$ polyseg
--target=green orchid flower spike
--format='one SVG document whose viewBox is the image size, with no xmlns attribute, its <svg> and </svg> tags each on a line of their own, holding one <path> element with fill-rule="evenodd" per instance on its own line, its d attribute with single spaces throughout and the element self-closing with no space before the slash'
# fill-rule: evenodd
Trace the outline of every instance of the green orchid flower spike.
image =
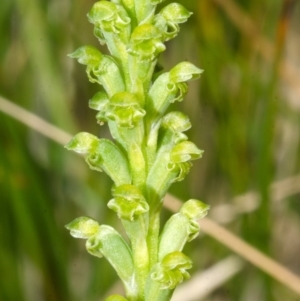
<svg viewBox="0 0 300 301">
<path fill-rule="evenodd" d="M 165 42 L 175 37 L 179 32 L 179 25 L 187 21 L 192 13 L 180 4 L 176 3 L 169 4 L 157 11 L 157 7 L 164 0 L 103 0 L 95 2 L 87 16 L 90 23 L 94 24 L 94 34 L 101 44 L 107 46 L 110 55 L 102 54 L 95 46 L 82 46 L 69 56 L 85 66 L 88 78 L 91 82 L 99 85 L 99 90 L 88 102 L 89 107 L 96 111 L 96 119 L 100 126 L 107 122 L 112 138 L 108 139 L 99 138 L 92 134 L 84 132 L 78 133 L 65 147 L 84 156 L 89 167 L 93 170 L 106 173 L 113 181 L 112 196 L 107 205 L 120 220 L 125 230 L 127 238 L 110 226 L 101 224 L 89 217 L 80 217 L 65 226 L 75 238 L 85 239 L 87 252 L 98 258 L 105 258 L 111 265 L 124 285 L 126 296 L 114 295 L 108 297 L 104 301 L 169 301 L 177 285 L 190 277 L 188 271 L 192 266 L 192 260 L 183 253 L 184 245 L 196 238 L 200 230 L 198 221 L 207 214 L 209 206 L 198 200 L 191 199 L 184 203 L 178 213 L 173 214 L 160 231 L 160 214 L 165 195 L 172 184 L 185 178 L 192 165 L 191 161 L 202 157 L 203 151 L 190 141 L 185 133 L 191 126 L 190 120 L 184 113 L 177 111 L 166 112 L 174 102 L 183 100 L 188 90 L 188 82 L 199 78 L 203 71 L 189 62 L 181 62 L 168 71 L 155 73 L 158 67 L 158 56 L 166 49 Z"/>
</svg>

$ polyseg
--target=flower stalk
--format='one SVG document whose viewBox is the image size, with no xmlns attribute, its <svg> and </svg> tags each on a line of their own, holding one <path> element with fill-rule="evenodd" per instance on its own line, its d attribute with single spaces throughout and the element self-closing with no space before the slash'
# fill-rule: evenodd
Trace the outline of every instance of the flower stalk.
<svg viewBox="0 0 300 301">
<path fill-rule="evenodd" d="M 103 139 L 86 132 L 79 133 L 66 145 L 67 149 L 84 155 L 86 161 L 91 169 L 104 172 L 113 180 L 112 199 L 108 201 L 108 207 L 116 213 L 126 231 L 130 244 L 113 228 L 107 225 L 102 225 L 88 217 L 77 218 L 66 226 L 72 236 L 86 240 L 87 251 L 93 256 L 106 258 L 119 276 L 125 287 L 126 296 L 112 295 L 105 301 L 169 301 L 176 286 L 189 277 L 187 270 L 191 268 L 193 262 L 182 252 L 186 243 L 195 238 L 199 232 L 198 220 L 206 215 L 209 207 L 200 201 L 192 199 L 186 202 L 179 211 L 171 217 L 160 232 L 160 213 L 165 195 L 172 184 L 185 178 L 192 165 L 191 161 L 200 158 L 203 152 L 183 133 L 192 127 L 188 117 L 181 112 L 166 113 L 174 101 L 182 101 L 188 90 L 188 81 L 198 78 L 203 71 L 189 62 L 181 62 L 170 70 L 156 75 L 155 70 L 159 54 L 166 49 L 165 42 L 175 37 L 179 31 L 179 24 L 187 21 L 191 13 L 178 3 L 171 3 L 157 12 L 157 6 L 164 0 L 103 0 L 95 3 L 88 14 L 88 19 L 94 26 L 94 34 L 102 45 L 107 44 L 110 55 L 104 55 L 94 46 L 84 46 L 79 48 L 69 56 L 85 66 L 88 78 L 92 83 L 100 84 L 100 90 L 89 101 L 89 107 L 97 111 L 96 120 L 101 125 L 107 122 L 113 139 Z"/>
</svg>

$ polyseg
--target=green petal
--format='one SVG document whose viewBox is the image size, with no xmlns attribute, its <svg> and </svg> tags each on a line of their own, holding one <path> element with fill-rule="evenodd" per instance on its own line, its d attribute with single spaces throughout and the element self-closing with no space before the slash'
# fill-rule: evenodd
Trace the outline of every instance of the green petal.
<svg viewBox="0 0 300 301">
<path fill-rule="evenodd" d="M 76 58 L 80 64 L 94 66 L 100 63 L 102 59 L 102 55 L 100 51 L 96 48 L 92 46 L 82 46 L 72 53 L 68 55 L 68 56 L 72 58 Z"/>
<path fill-rule="evenodd" d="M 161 123 L 161 127 L 163 127 L 166 129 L 168 129 L 174 132 L 182 132 L 186 131 L 191 128 L 191 124 L 189 119 L 188 116 L 183 113 L 179 111 L 173 111 L 175 112 L 171 112 L 164 116 Z"/>
<path fill-rule="evenodd" d="M 97 148 L 99 144 L 100 140 L 100 139 L 93 135 L 89 133 L 85 132 L 81 132 L 81 133 L 76 134 L 71 140 L 65 147 L 69 150 L 75 151 L 75 152 L 83 154 L 93 153 Z"/>
<path fill-rule="evenodd" d="M 188 62 L 182 62 L 177 65 L 171 69 L 170 74 L 170 80 L 175 83 L 184 82 L 191 80 L 199 79 L 201 72 L 202 74 L 203 70 Z"/>
<path fill-rule="evenodd" d="M 99 91 L 101 92 L 97 92 L 89 101 L 89 106 L 90 108 L 98 111 L 105 110 L 106 107 L 109 101 L 109 99 L 107 93 L 103 91 Z"/>
<path fill-rule="evenodd" d="M 188 18 L 192 15 L 192 13 L 188 11 L 185 7 L 177 3 L 171 3 L 163 8 L 160 12 L 160 13 L 166 20 L 171 22 L 174 23 L 181 23 L 186 22 Z"/>
<path fill-rule="evenodd" d="M 114 3 L 107 1 L 99 1 L 95 3 L 94 4 L 92 8 L 87 15 L 89 21 L 94 24 L 99 23 L 104 20 L 110 20 L 114 18 L 117 13 L 117 7 Z"/>
<path fill-rule="evenodd" d="M 198 200 L 194 199 L 191 199 L 186 202 L 183 205 L 180 210 L 180 212 L 188 217 L 188 218 L 197 220 L 202 218 L 206 216 L 210 207 L 210 206 Z"/>
<path fill-rule="evenodd" d="M 94 220 L 88 217 L 79 217 L 74 220 L 65 226 L 70 232 L 71 236 L 76 237 L 74 238 L 88 239 L 99 231 L 99 223 Z"/>
<path fill-rule="evenodd" d="M 197 148 L 195 144 L 189 141 L 183 141 L 178 144 L 172 149 L 170 157 L 172 162 L 175 163 L 181 163 L 197 159 L 202 157 L 203 151 Z"/>
</svg>

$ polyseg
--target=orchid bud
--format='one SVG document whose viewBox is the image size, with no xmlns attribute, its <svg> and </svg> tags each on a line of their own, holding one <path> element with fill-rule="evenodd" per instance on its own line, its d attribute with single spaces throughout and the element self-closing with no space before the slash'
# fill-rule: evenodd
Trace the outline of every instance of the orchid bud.
<svg viewBox="0 0 300 301">
<path fill-rule="evenodd" d="M 119 148 L 111 141 L 107 139 L 100 139 L 99 144 L 95 152 L 91 153 L 86 157 L 86 161 L 90 168 L 101 172 L 102 170 L 111 177 L 117 186 L 131 182 L 131 177 L 128 165 L 128 162 L 126 158 Z"/>
<path fill-rule="evenodd" d="M 160 289 L 173 289 L 184 280 L 190 278 L 189 274 L 186 270 L 192 268 L 192 262 L 190 258 L 185 255 L 182 252 L 176 251 L 166 255 L 158 264 L 154 266 L 153 270 L 151 272 L 151 276 L 152 280 L 160 283 Z"/>
<path fill-rule="evenodd" d="M 118 34 L 120 39 L 127 43 L 130 33 L 130 24 L 131 20 L 128 16 L 125 9 L 120 5 L 107 1 L 99 1 L 94 4 L 92 8 L 88 14 L 88 19 L 91 23 L 95 25 L 94 34 L 99 38 L 101 45 L 108 41 L 106 41 L 106 33 Z"/>
<path fill-rule="evenodd" d="M 129 53 L 140 58 L 140 60 L 149 60 L 151 61 L 155 59 L 159 53 L 165 50 L 165 45 L 161 41 L 161 35 L 154 25 L 148 24 L 143 24 L 136 27 L 132 34 L 128 50 Z"/>
<path fill-rule="evenodd" d="M 178 25 L 179 23 L 183 23 L 187 21 L 187 19 L 191 16 L 192 12 L 191 14 L 186 8 L 181 5 L 177 3 L 171 3 L 162 9 L 159 14 L 158 13 L 155 17 L 154 23 L 157 28 L 161 31 L 164 38 L 164 41 L 167 41 L 175 37 L 178 33 L 180 29 Z"/>
<path fill-rule="evenodd" d="M 129 184 L 126 184 L 116 187 L 113 193 L 114 198 L 108 202 L 108 207 L 116 212 L 119 218 L 127 220 L 132 221 L 139 215 L 143 214 L 149 210 L 149 206 L 146 201 L 140 190 L 135 186 Z"/>
<path fill-rule="evenodd" d="M 183 141 L 175 146 L 172 151 L 170 155 L 171 161 L 174 163 L 180 163 L 198 159 L 202 157 L 203 151 L 197 148 L 195 144 L 189 141 Z"/>
<path fill-rule="evenodd" d="M 88 217 L 79 217 L 74 220 L 65 226 L 70 232 L 71 236 L 75 237 L 76 238 L 87 239 L 96 234 L 99 230 L 100 225 L 94 220 Z"/>
<path fill-rule="evenodd" d="M 179 213 L 172 215 L 165 225 L 160 237 L 159 250 L 159 261 L 166 256 L 166 255 L 175 251 L 182 251 L 182 250 L 186 243 L 196 238 L 199 232 L 200 228 L 197 220 L 204 217 L 207 213 L 209 209 L 209 206 L 197 200 L 191 199 L 182 205 Z"/>
<path fill-rule="evenodd" d="M 146 113 L 140 106 L 137 98 L 134 94 L 127 92 L 121 92 L 116 94 L 111 98 L 107 109 L 106 116 L 107 118 L 116 122 L 118 126 L 122 127 L 133 128 L 136 124 Z"/>
<path fill-rule="evenodd" d="M 89 133 L 85 132 L 81 132 L 81 133 L 76 134 L 66 146 L 65 144 L 65 148 L 73 151 L 80 154 L 87 154 L 95 152 L 99 144 L 100 140 L 99 138 Z"/>
<path fill-rule="evenodd" d="M 106 55 L 102 55 L 95 47 L 91 46 L 83 46 L 76 50 L 76 51 L 69 55 L 72 58 L 76 58 L 79 63 L 87 66 L 86 70 L 89 80 L 93 83 L 97 82 L 97 83 L 102 85 L 109 96 L 111 96 L 116 93 L 125 90 L 125 84 L 118 65 L 115 60 L 111 57 Z"/>
<path fill-rule="evenodd" d="M 79 48 L 72 53 L 68 55 L 69 57 L 77 59 L 79 63 L 85 65 L 90 66 L 94 66 L 99 64 L 102 58 L 102 53 L 96 48 L 92 46 L 83 46 Z"/>
<path fill-rule="evenodd" d="M 189 62 L 182 62 L 173 67 L 170 71 L 170 82 L 178 83 L 180 82 L 184 82 L 192 80 L 198 79 L 203 71 L 204 70 L 200 69 L 194 65 Z"/>
<path fill-rule="evenodd" d="M 134 275 L 134 267 L 131 250 L 126 242 L 120 234 L 113 228 L 109 226 L 105 225 L 101 225 L 98 232 L 89 238 L 86 242 L 86 248 L 89 253 L 94 256 L 99 257 L 105 257 L 116 271 L 120 278 L 126 286 L 130 286 L 132 283 Z"/>
</svg>

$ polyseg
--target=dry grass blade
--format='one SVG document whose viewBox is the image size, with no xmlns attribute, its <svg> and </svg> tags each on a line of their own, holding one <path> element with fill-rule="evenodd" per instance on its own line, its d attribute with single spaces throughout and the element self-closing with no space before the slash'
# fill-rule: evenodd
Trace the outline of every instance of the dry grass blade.
<svg viewBox="0 0 300 301">
<path fill-rule="evenodd" d="M 30 128 L 31 128 L 59 144 L 65 145 L 72 137 L 71 135 L 62 130 L 57 127 L 52 125 L 36 115 L 30 112 L 11 102 L 0 96 L 0 110 L 8 115 L 21 122 Z"/>
<path fill-rule="evenodd" d="M 198 300 L 204 298 L 208 296 L 216 289 L 221 286 L 231 278 L 241 271 L 244 265 L 242 260 L 238 257 L 232 255 L 220 261 L 205 271 L 196 273 L 192 277 L 189 281 L 185 282 L 176 289 L 173 298 L 172 296 L 172 301 L 180 301 L 184 300 L 187 301 Z"/>
<path fill-rule="evenodd" d="M 230 249 L 262 270 L 269 274 L 269 275 L 300 295 L 300 278 L 278 263 L 262 253 L 232 233 L 208 218 L 203 218 L 201 222 L 202 231 L 214 238 Z M 31 128 L 60 144 L 65 144 L 71 137 L 69 134 L 50 124 L 32 113 L 25 110 L 1 97 L 0 98 L 0 110 Z M 165 200 L 165 207 L 172 211 L 178 211 L 182 203 L 180 200 L 168 194 Z M 272 190 L 275 191 L 279 189 L 283 183 L 286 185 L 290 182 L 294 183 L 294 178 L 291 179 L 293 180 L 287 179 L 279 184 L 272 184 Z M 299 177 L 295 177 L 297 181 Z"/>
<path fill-rule="evenodd" d="M 230 249 L 268 274 L 272 277 L 286 286 L 295 292 L 300 295 L 300 277 L 296 275 L 283 266 L 278 263 L 244 241 L 232 233 L 208 218 L 203 218 L 200 223 L 202 231 L 209 235 Z M 171 210 L 177 212 L 183 202 L 173 196 L 168 195 L 165 201 L 165 207 Z"/>
</svg>

